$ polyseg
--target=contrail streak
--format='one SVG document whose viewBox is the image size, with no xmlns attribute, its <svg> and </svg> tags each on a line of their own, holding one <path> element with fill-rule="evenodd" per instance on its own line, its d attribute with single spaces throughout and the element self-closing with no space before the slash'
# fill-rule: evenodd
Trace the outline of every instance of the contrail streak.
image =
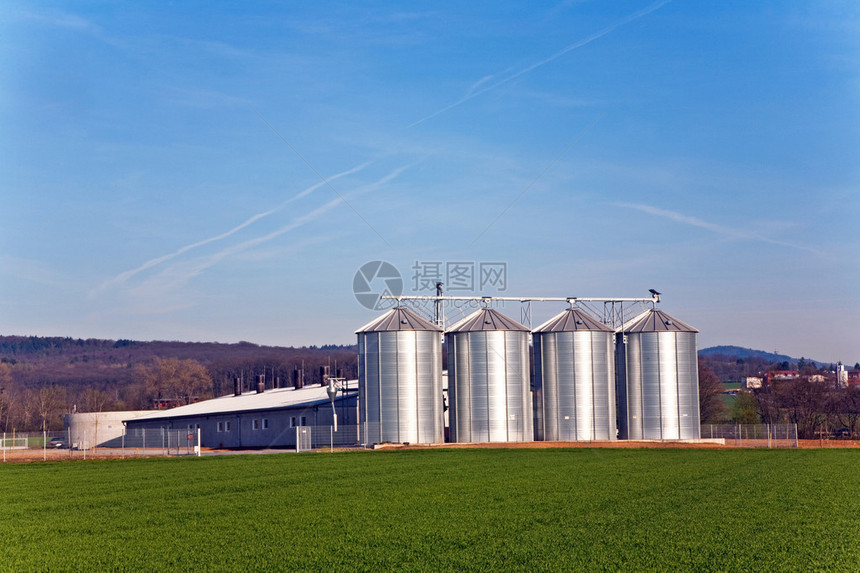
<svg viewBox="0 0 860 573">
<path fill-rule="evenodd" d="M 345 201 L 339 196 L 301 216 L 297 217 L 287 225 L 269 233 L 226 248 L 209 256 L 201 262 L 191 265 L 191 269 L 177 273 L 175 268 L 169 274 L 170 282 L 177 284 L 186 282 L 227 257 L 263 244 L 306 224 L 316 219 Z M 357 189 L 352 195 L 358 195 L 370 192 L 394 179 L 402 173 L 417 164 L 413 163 L 395 169 L 376 181 Z"/>
<path fill-rule="evenodd" d="M 565 54 L 588 44 L 612 32 L 617 28 L 643 17 L 669 3 L 672 0 L 660 0 L 645 8 L 633 13 L 628 16 L 577 42 L 566 47 L 560 51 L 484 88 L 477 90 L 476 88 L 485 83 L 486 77 L 474 84 L 467 94 L 460 99 L 413 123 L 408 125 L 407 130 L 450 110 L 478 96 L 493 90 L 500 86 L 555 60 Z"/>
<path fill-rule="evenodd" d="M 232 235 L 257 221 L 282 209 L 289 204 L 308 195 L 326 184 L 321 182 L 311 186 L 273 208 L 267 211 L 256 214 L 237 226 L 223 233 L 182 247 L 171 253 L 147 261 L 138 267 L 124 272 L 102 284 L 98 290 L 102 290 L 107 287 L 123 283 L 137 274 L 183 254 L 189 251 L 207 244 L 221 240 Z M 367 162 L 332 176 L 328 180 L 334 180 L 358 172 L 366 167 L 371 163 Z"/>
<path fill-rule="evenodd" d="M 647 205 L 640 204 L 616 203 L 617 206 L 633 209 L 681 223 L 705 229 L 721 235 L 736 239 L 759 241 L 775 245 L 788 247 L 820 255 L 820 251 L 812 248 L 787 242 L 771 239 L 758 234 L 726 227 L 684 214 Z"/>
<path fill-rule="evenodd" d="M 320 172 L 316 170 L 294 146 L 290 143 L 261 115 L 257 112 L 255 112 L 257 115 L 275 134 L 279 138 L 316 174 L 329 189 L 333 192 L 376 234 L 387 246 L 391 247 L 390 243 L 358 212 L 353 205 L 348 202 L 330 183 Z"/>
</svg>

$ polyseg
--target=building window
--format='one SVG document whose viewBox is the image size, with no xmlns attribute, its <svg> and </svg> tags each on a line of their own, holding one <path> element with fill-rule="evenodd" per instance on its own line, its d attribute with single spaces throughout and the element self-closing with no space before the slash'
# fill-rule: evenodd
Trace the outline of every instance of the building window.
<svg viewBox="0 0 860 573">
<path fill-rule="evenodd" d="M 217 421 L 216 430 L 218 432 L 223 432 L 224 430 L 224 422 L 220 421 L 218 423 Z"/>
<path fill-rule="evenodd" d="M 267 430 L 269 427 L 269 420 L 267 419 L 263 419 L 262 422 L 262 428 L 263 430 Z"/>
<path fill-rule="evenodd" d="M 306 416 L 301 416 L 300 419 L 300 425 L 302 426 L 306 426 L 307 424 L 307 420 Z"/>
<path fill-rule="evenodd" d="M 252 424 L 252 429 L 255 430 L 259 430 L 260 428 L 260 420 L 258 419 L 253 419 Z"/>
<path fill-rule="evenodd" d="M 225 431 L 229 432 L 230 430 L 231 432 L 231 423 L 230 421 L 226 421 L 225 424 Z"/>
<path fill-rule="evenodd" d="M 291 428 L 296 427 L 297 423 L 296 425 L 297 420 L 295 416 L 292 416 L 290 419 L 290 426 Z"/>
</svg>

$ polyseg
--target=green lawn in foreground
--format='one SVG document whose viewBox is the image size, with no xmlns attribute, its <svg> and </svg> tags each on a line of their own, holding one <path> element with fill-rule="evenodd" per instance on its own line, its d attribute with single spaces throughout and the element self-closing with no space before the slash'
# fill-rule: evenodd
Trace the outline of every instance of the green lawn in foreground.
<svg viewBox="0 0 860 573">
<path fill-rule="evenodd" d="M 860 511 L 860 452 L 851 450 L 454 450 L 289 454 L 0 465 L 0 569 L 5 570 L 248 570 L 540 570 L 815 570 L 860 571 L 860 536 L 856 522 Z"/>
</svg>

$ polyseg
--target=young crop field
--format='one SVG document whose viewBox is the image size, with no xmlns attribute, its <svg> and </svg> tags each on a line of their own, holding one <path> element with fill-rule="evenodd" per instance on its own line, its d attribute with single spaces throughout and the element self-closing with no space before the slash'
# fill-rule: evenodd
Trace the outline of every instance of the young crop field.
<svg viewBox="0 0 860 573">
<path fill-rule="evenodd" d="M 621 570 L 860 571 L 860 450 L 603 450 L 599 449 L 483 450 L 478 449 L 225 456 L 184 459 L 148 459 L 12 464 L 0 465 L 0 569 L 11 571 L 78 570 L 427 570 Z"/>
</svg>

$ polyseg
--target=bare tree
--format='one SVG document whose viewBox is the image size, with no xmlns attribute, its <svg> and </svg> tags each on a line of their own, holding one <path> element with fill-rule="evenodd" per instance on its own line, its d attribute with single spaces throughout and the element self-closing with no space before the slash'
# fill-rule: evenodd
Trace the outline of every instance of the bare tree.
<svg viewBox="0 0 860 573">
<path fill-rule="evenodd" d="M 753 393 L 748 391 L 741 391 L 736 396 L 733 405 L 731 418 L 733 422 L 740 424 L 757 424 L 761 422 L 759 414 L 759 403 Z"/>
<path fill-rule="evenodd" d="M 66 392 L 65 388 L 54 386 L 41 388 L 32 394 L 35 412 L 38 416 L 39 422 L 39 429 L 46 432 L 50 426 L 57 427 L 57 417 L 66 410 Z"/>
<path fill-rule="evenodd" d="M 782 382 L 774 386 L 774 393 L 780 406 L 787 413 L 789 421 L 797 424 L 799 437 L 806 439 L 812 439 L 825 427 L 827 419 L 827 402 L 828 398 L 827 389 L 823 383 L 810 382 L 806 377 L 795 380 Z"/>
<path fill-rule="evenodd" d="M 144 384 L 148 395 L 155 400 L 170 399 L 177 399 L 183 403 L 187 404 L 204 397 L 209 397 L 212 387 L 212 383 L 207 369 L 197 361 L 189 359 L 181 360 L 174 358 L 163 359 L 155 358 L 150 366 L 141 366 L 137 368 L 135 374 Z"/>
<path fill-rule="evenodd" d="M 87 388 L 84 392 L 82 398 L 82 406 L 81 411 L 86 412 L 100 412 L 104 411 L 105 407 L 110 401 L 110 397 L 106 392 L 92 388 Z"/>
<path fill-rule="evenodd" d="M 837 389 L 831 393 L 832 398 L 831 403 L 834 416 L 841 426 L 848 429 L 852 438 L 857 436 L 860 424 L 860 387 L 854 386 L 848 386 L 850 387 Z"/>
<path fill-rule="evenodd" d="M 700 358 L 698 364 L 700 415 L 701 423 L 715 423 L 724 421 L 728 415 L 728 410 L 723 399 L 724 388 L 720 380 L 710 367 L 705 364 Z"/>
</svg>

